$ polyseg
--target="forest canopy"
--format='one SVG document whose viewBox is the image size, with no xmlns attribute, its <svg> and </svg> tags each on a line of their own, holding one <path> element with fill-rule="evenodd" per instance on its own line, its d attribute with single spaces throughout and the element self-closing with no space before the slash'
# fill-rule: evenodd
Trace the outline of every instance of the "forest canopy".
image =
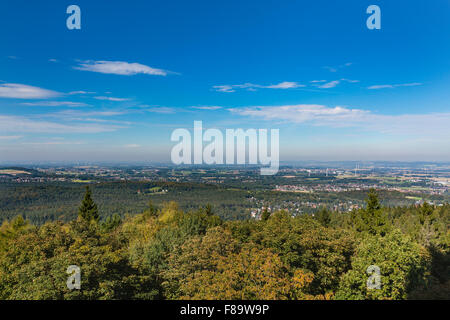
<svg viewBox="0 0 450 320">
<path fill-rule="evenodd" d="M 369 191 L 365 208 L 346 212 L 331 211 L 324 207 L 315 214 L 304 214 L 293 217 L 287 211 L 264 212 L 262 220 L 224 221 L 215 214 L 214 206 L 207 204 L 195 210 L 182 211 L 174 201 L 157 207 L 150 203 L 142 213 L 122 218 L 116 214 L 100 220 L 97 207 L 88 187 L 78 211 L 78 218 L 69 222 L 53 221 L 37 226 L 19 216 L 3 223 L 0 228 L 0 299 L 446 299 L 450 298 L 449 231 L 450 205 L 436 206 L 427 203 L 417 206 L 388 208 L 381 206 L 376 191 Z M 70 290 L 66 284 L 68 277 L 66 271 L 69 265 L 79 266 L 81 273 L 81 289 Z M 367 272 L 369 266 L 379 267 L 379 289 L 373 289 L 368 284 L 375 275 Z"/>
</svg>

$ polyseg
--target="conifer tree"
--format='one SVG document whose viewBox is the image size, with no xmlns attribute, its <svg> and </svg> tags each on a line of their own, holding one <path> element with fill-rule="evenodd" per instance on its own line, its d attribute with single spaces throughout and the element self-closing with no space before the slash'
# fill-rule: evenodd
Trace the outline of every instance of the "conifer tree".
<svg viewBox="0 0 450 320">
<path fill-rule="evenodd" d="M 374 189 L 370 189 L 366 201 L 367 205 L 365 209 L 357 210 L 359 211 L 353 211 L 351 216 L 351 220 L 357 231 L 362 232 L 367 232 L 373 235 L 379 235 L 384 236 L 387 231 L 387 220 L 379 202 L 377 193 Z"/>
<path fill-rule="evenodd" d="M 84 198 L 78 211 L 78 216 L 82 219 L 87 222 L 89 222 L 93 221 L 98 222 L 99 218 L 97 205 L 94 202 L 91 196 L 91 192 L 89 186 L 86 186 L 86 190 Z"/>
<path fill-rule="evenodd" d="M 326 207 L 322 207 L 316 215 L 317 220 L 325 227 L 328 227 L 330 224 L 331 220 L 331 216 L 329 211 Z"/>
<path fill-rule="evenodd" d="M 205 209 L 204 209 L 206 214 L 209 216 L 213 215 L 212 208 L 211 204 L 208 203 L 205 207 Z"/>
<path fill-rule="evenodd" d="M 157 208 L 154 206 L 152 201 L 150 200 L 148 203 L 148 208 L 143 212 L 144 216 L 149 217 L 158 217 L 159 213 L 158 208 Z"/>
<path fill-rule="evenodd" d="M 261 220 L 266 221 L 268 220 L 271 214 L 268 210 L 267 207 L 265 207 L 261 215 Z"/>
</svg>

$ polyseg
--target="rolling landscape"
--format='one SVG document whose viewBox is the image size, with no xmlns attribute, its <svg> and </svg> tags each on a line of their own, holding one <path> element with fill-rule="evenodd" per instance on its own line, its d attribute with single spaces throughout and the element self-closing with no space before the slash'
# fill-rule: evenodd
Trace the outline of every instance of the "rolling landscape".
<svg viewBox="0 0 450 320">
<path fill-rule="evenodd" d="M 81 300 L 90 305 L 98 304 L 114 313 L 135 311 L 140 308 L 152 317 L 157 309 L 168 319 L 290 319 L 289 311 L 301 317 L 309 307 L 315 316 L 340 306 L 346 309 L 341 315 L 389 314 L 380 308 L 384 304 L 434 310 L 417 302 L 428 299 L 436 304 L 450 300 L 450 2 L 446 0 L 351 0 L 343 1 L 321 0 L 138 1 L 75 0 L 69 3 L 55 0 L 1 0 L 0 5 L 0 275 L 0 307 L 11 304 L 16 311 L 32 299 L 53 313 L 46 301 Z M 64 312 L 81 311 L 70 301 Z M 362 313 L 353 311 L 357 304 L 366 308 Z M 123 300 L 103 304 L 98 300 Z"/>
</svg>

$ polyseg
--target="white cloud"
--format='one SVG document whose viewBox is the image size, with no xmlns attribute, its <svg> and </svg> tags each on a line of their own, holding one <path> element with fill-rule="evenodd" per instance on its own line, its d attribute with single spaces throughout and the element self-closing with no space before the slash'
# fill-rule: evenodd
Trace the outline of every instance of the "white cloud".
<svg viewBox="0 0 450 320">
<path fill-rule="evenodd" d="M 272 106 L 264 107 L 259 106 L 255 107 L 241 108 L 229 109 L 231 112 L 246 116 L 259 117 L 268 120 L 282 120 L 299 123 L 308 121 L 327 120 L 341 120 L 346 119 L 348 120 L 357 117 L 361 117 L 366 111 L 355 109 L 350 109 L 338 106 L 331 108 L 322 105 L 308 104 L 303 104 L 299 105 Z"/>
<path fill-rule="evenodd" d="M 361 82 L 359 80 L 355 80 L 343 78 L 339 80 L 344 81 L 351 83 L 356 83 Z"/>
<path fill-rule="evenodd" d="M 30 106 L 43 106 L 56 107 L 60 106 L 75 107 L 85 107 L 89 106 L 88 104 L 80 102 L 62 101 L 41 101 L 37 102 L 33 102 L 21 103 L 21 105 Z"/>
<path fill-rule="evenodd" d="M 164 107 L 156 107 L 152 108 L 146 109 L 147 111 L 155 113 L 167 114 L 171 114 L 175 113 L 176 110 L 174 108 Z"/>
<path fill-rule="evenodd" d="M 277 84 L 267 85 L 258 85 L 260 84 L 247 83 L 235 85 L 219 85 L 213 86 L 213 90 L 214 89 L 219 92 L 235 92 L 237 88 L 238 89 L 246 89 L 249 91 L 254 91 L 258 88 L 279 89 L 290 89 L 302 87 L 306 86 L 297 82 L 290 82 L 286 81 Z"/>
<path fill-rule="evenodd" d="M 121 115 L 125 113 L 124 111 L 115 111 L 111 110 L 105 111 L 88 111 L 68 110 L 64 110 L 59 112 L 57 112 L 50 115 L 57 116 L 75 116 L 79 117 L 94 116 L 112 116 Z"/>
<path fill-rule="evenodd" d="M 79 65 L 74 67 L 74 69 L 85 71 L 97 72 L 106 74 L 127 75 L 145 74 L 150 75 L 155 75 L 166 76 L 168 72 L 164 70 L 160 69 L 153 68 L 142 64 L 136 63 L 131 63 L 119 61 L 84 61 L 79 63 Z"/>
<path fill-rule="evenodd" d="M 322 85 L 317 86 L 320 88 L 332 88 L 338 85 L 341 82 L 338 80 L 333 80 L 335 81 L 331 81 L 326 83 Z"/>
<path fill-rule="evenodd" d="M 353 83 L 358 83 L 359 81 L 360 80 L 355 80 L 343 78 L 339 79 L 341 80 L 335 80 L 327 82 L 326 80 L 314 80 L 309 82 L 311 82 L 313 86 L 320 88 L 333 88 L 335 87 L 342 82 Z"/>
<path fill-rule="evenodd" d="M 212 87 L 217 91 L 229 93 L 234 92 L 238 89 L 244 89 L 248 91 L 255 91 L 258 89 L 293 89 L 297 88 L 306 87 L 306 85 L 296 82 L 292 82 L 287 81 L 276 84 L 268 85 L 262 85 L 250 83 L 246 83 L 237 85 L 217 85 Z M 314 80 L 310 81 L 311 85 L 318 88 L 334 88 L 342 81 L 350 83 L 355 83 L 360 81 L 343 78 L 339 80 L 335 80 L 327 82 L 326 80 Z"/>
<path fill-rule="evenodd" d="M 131 99 L 125 98 L 110 97 L 104 96 L 98 96 L 94 97 L 95 99 L 100 100 L 117 101 L 128 101 Z"/>
<path fill-rule="evenodd" d="M 75 95 L 80 94 L 82 95 L 87 94 L 95 94 L 95 92 L 82 91 L 82 90 L 80 91 L 72 91 L 67 94 L 71 95 Z"/>
<path fill-rule="evenodd" d="M 54 91 L 32 86 L 22 84 L 12 83 L 4 83 L 0 85 L 0 97 L 3 98 L 29 99 L 46 99 L 56 97 L 60 95 L 60 93 Z"/>
<path fill-rule="evenodd" d="M 42 120 L 37 120 L 19 116 L 0 115 L 0 127 L 3 132 L 31 132 L 38 133 L 36 132 L 45 133 L 95 133 L 116 131 L 121 128 L 125 128 L 123 126 L 108 124 L 96 124 L 88 123 L 64 124 L 59 121 L 57 122 Z"/>
<path fill-rule="evenodd" d="M 421 83 L 414 82 L 414 83 L 397 84 L 393 84 L 375 85 L 369 86 L 368 89 L 380 89 L 389 88 L 404 87 L 415 86 L 419 86 L 423 84 Z"/>
<path fill-rule="evenodd" d="M 0 136 L 0 140 L 16 140 L 22 138 L 22 136 L 14 135 L 16 136 Z"/>
<path fill-rule="evenodd" d="M 264 88 L 281 89 L 288 89 L 292 88 L 305 87 L 305 85 L 302 85 L 296 82 L 282 82 L 280 83 L 275 85 L 263 86 Z"/>
<path fill-rule="evenodd" d="M 220 106 L 192 106 L 191 108 L 203 110 L 217 110 L 223 108 Z"/>
<path fill-rule="evenodd" d="M 382 133 L 393 134 L 403 134 L 420 136 L 441 137 L 450 137 L 450 113 L 408 114 L 391 115 L 375 114 L 368 110 L 358 109 L 352 109 L 340 106 L 333 107 L 329 107 L 322 105 L 286 105 L 282 106 L 260 106 L 229 109 L 232 112 L 244 116 L 248 116 L 270 120 L 279 120 L 288 122 L 309 124 L 317 126 L 324 126 L 337 128 L 341 127 L 355 127 L 365 130 L 377 131 Z"/>
<path fill-rule="evenodd" d="M 212 87 L 215 89 L 217 90 L 215 91 L 222 92 L 234 92 L 236 91 L 232 88 L 236 86 L 230 85 L 217 85 Z"/>
<path fill-rule="evenodd" d="M 127 148 L 138 148 L 141 146 L 138 144 L 128 144 L 124 146 Z"/>
<path fill-rule="evenodd" d="M 47 141 L 43 142 L 23 142 L 22 145 L 78 145 L 85 144 L 84 142 L 80 142 L 60 141 Z"/>
</svg>

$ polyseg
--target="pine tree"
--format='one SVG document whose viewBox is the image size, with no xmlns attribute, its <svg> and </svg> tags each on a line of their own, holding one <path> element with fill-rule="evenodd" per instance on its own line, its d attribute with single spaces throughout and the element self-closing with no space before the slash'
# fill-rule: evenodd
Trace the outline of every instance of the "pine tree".
<svg viewBox="0 0 450 320">
<path fill-rule="evenodd" d="M 386 234 L 388 226 L 386 216 L 383 211 L 379 202 L 377 193 L 374 189 L 370 189 L 366 201 L 367 205 L 365 209 L 362 209 L 357 211 L 353 211 L 351 215 L 351 220 L 357 231 L 362 232 L 367 232 L 373 235 L 379 235 L 383 236 Z"/>
<path fill-rule="evenodd" d="M 158 217 L 159 213 L 158 208 L 157 208 L 154 206 L 152 201 L 150 200 L 148 203 L 148 208 L 143 212 L 144 216 L 149 217 Z"/>
<path fill-rule="evenodd" d="M 268 220 L 271 214 L 268 210 L 267 207 L 265 207 L 261 215 L 261 220 L 266 221 Z"/>
<path fill-rule="evenodd" d="M 367 231 L 372 234 L 378 234 L 384 236 L 386 232 L 386 225 L 387 223 L 386 218 L 381 209 L 381 206 L 379 202 L 377 193 L 374 189 L 370 189 L 367 200 L 367 206 L 363 213 L 362 217 L 363 221 L 366 225 Z"/>
<path fill-rule="evenodd" d="M 84 198 L 78 211 L 78 216 L 82 219 L 87 222 L 89 222 L 93 221 L 98 222 L 99 218 L 97 205 L 94 202 L 91 196 L 91 192 L 89 186 L 86 186 L 86 190 Z"/>
<path fill-rule="evenodd" d="M 205 213 L 209 216 L 213 215 L 212 208 L 211 204 L 208 203 L 205 207 L 204 212 L 205 210 Z"/>
<path fill-rule="evenodd" d="M 329 211 L 326 207 L 322 207 L 316 215 L 317 220 L 325 227 L 328 227 L 330 224 L 331 220 L 331 216 Z"/>
<path fill-rule="evenodd" d="M 375 211 L 380 209 L 381 208 L 376 191 L 372 188 L 369 191 L 367 201 L 366 199 L 367 205 L 367 212 L 368 212 L 373 215 Z"/>
<path fill-rule="evenodd" d="M 433 222 L 436 218 L 434 214 L 433 216 L 434 211 L 434 207 L 427 202 L 424 202 L 422 206 L 420 207 L 419 212 L 419 220 L 421 225 L 423 225 L 428 221 Z"/>
</svg>

